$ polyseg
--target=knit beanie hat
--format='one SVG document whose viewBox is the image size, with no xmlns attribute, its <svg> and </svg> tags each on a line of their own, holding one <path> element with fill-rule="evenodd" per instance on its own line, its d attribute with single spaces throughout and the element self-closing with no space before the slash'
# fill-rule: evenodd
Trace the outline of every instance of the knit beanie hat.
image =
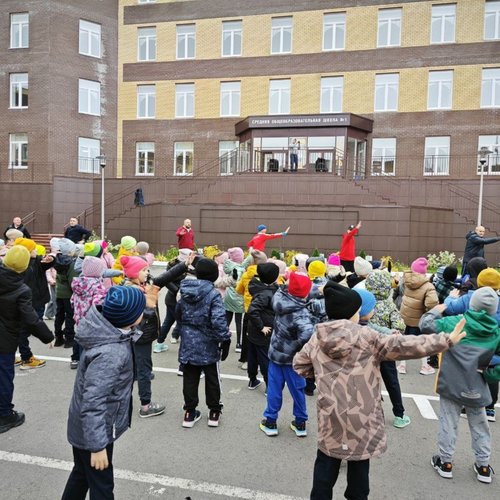
<svg viewBox="0 0 500 500">
<path fill-rule="evenodd" d="M 259 232 L 265 229 L 267 229 L 267 226 L 263 224 L 261 224 L 257 226 L 257 231 Z"/>
<path fill-rule="evenodd" d="M 180 261 L 178 262 L 186 262 L 189 257 L 193 251 L 191 249 L 183 248 L 184 249 L 180 249 L 179 252 L 177 259 Z"/>
<path fill-rule="evenodd" d="M 127 278 L 132 279 L 138 278 L 140 271 L 149 266 L 148 262 L 144 259 L 138 256 L 125 256 L 120 257 L 120 262 L 123 267 L 124 274 Z"/>
<path fill-rule="evenodd" d="M 42 245 L 37 244 L 36 247 L 37 255 L 40 256 L 45 256 L 46 254 L 46 248 Z"/>
<path fill-rule="evenodd" d="M 495 290 L 500 290 L 500 273 L 496 269 L 492 268 L 487 268 L 480 272 L 477 278 L 478 287 L 490 287 Z"/>
<path fill-rule="evenodd" d="M 234 248 L 229 248 L 227 252 L 228 252 L 229 259 L 234 262 L 240 264 L 242 263 L 244 258 L 244 254 L 243 250 L 239 247 L 232 247 Z"/>
<path fill-rule="evenodd" d="M 270 285 L 274 283 L 278 279 L 279 273 L 279 267 L 275 263 L 267 262 L 269 263 L 257 264 L 257 274 L 261 282 L 265 284 Z"/>
<path fill-rule="evenodd" d="M 218 279 L 219 275 L 219 271 L 218 266 L 215 261 L 206 258 L 202 258 L 198 260 L 195 266 L 195 270 L 196 278 L 199 279 L 214 282 Z"/>
<path fill-rule="evenodd" d="M 308 268 L 308 275 L 311 280 L 314 280 L 315 278 L 324 277 L 326 272 L 326 266 L 324 262 L 317 260 L 312 262 L 311 262 Z"/>
<path fill-rule="evenodd" d="M 144 311 L 146 304 L 145 294 L 138 288 L 133 286 L 113 286 L 107 292 L 102 307 L 102 314 L 111 324 L 118 328 L 130 326 L 134 324 Z"/>
<path fill-rule="evenodd" d="M 259 264 L 266 263 L 267 261 L 267 256 L 264 252 L 257 250 L 252 250 L 251 255 L 252 255 L 254 264 L 258 265 Z"/>
<path fill-rule="evenodd" d="M 456 267 L 452 266 L 446 266 L 442 274 L 443 280 L 452 282 L 456 280 L 458 275 L 458 270 Z M 489 285 L 484 285 L 487 286 Z"/>
<path fill-rule="evenodd" d="M 325 299 L 325 309 L 329 319 L 350 319 L 361 308 L 362 300 L 359 294 L 355 291 L 332 281 L 329 281 L 324 287 L 323 292 Z"/>
<path fill-rule="evenodd" d="M 341 264 L 339 255 L 333 253 L 328 257 L 328 261 L 327 262 L 329 265 L 340 266 Z"/>
<path fill-rule="evenodd" d="M 136 250 L 139 255 L 145 255 L 149 250 L 149 245 L 148 243 L 144 241 L 139 241 L 141 242 L 137 242 L 136 246 Z"/>
<path fill-rule="evenodd" d="M 102 246 L 97 242 L 93 241 L 95 242 L 89 242 L 85 243 L 84 248 L 84 256 L 101 257 L 103 250 Z"/>
<path fill-rule="evenodd" d="M 51 251 L 56 252 L 60 250 L 59 243 L 60 239 L 58 238 L 52 237 L 54 238 L 51 238 L 49 243 L 50 245 Z"/>
<path fill-rule="evenodd" d="M 320 256 L 310 256 L 306 261 L 306 270 L 308 270 L 311 263 L 316 261 L 320 261 L 324 263 L 326 262 L 325 258 Z"/>
<path fill-rule="evenodd" d="M 373 270 L 371 263 L 369 262 L 365 259 L 359 256 L 357 256 L 354 261 L 354 268 L 355 272 L 358 276 L 363 277 L 368 276 Z"/>
<path fill-rule="evenodd" d="M 121 246 L 126 250 L 132 250 L 137 244 L 137 243 L 136 239 L 131 236 L 123 236 L 121 239 Z"/>
<path fill-rule="evenodd" d="M 411 266 L 411 270 L 416 273 L 421 274 L 426 274 L 427 272 L 428 262 L 426 258 L 422 257 L 421 257 L 412 262 Z"/>
<path fill-rule="evenodd" d="M 281 260 L 272 258 L 267 261 L 270 262 L 271 262 L 277 265 L 279 269 L 279 275 L 284 276 L 287 270 L 287 266 L 285 262 Z"/>
<path fill-rule="evenodd" d="M 288 292 L 293 296 L 301 298 L 306 298 L 308 295 L 312 287 L 312 283 L 309 277 L 305 274 L 296 272 L 292 272 L 289 277 L 288 288 Z"/>
<path fill-rule="evenodd" d="M 300 272 L 307 272 L 306 263 L 309 257 L 309 255 L 301 253 L 299 253 L 294 256 L 294 263 L 297 267 Z"/>
<path fill-rule="evenodd" d="M 30 260 L 30 252 L 24 246 L 20 245 L 16 245 L 9 249 L 4 256 L 3 261 L 4 266 L 18 273 L 23 273 L 28 267 Z"/>
<path fill-rule="evenodd" d="M 367 316 L 375 307 L 376 303 L 376 299 L 373 293 L 369 292 L 368 290 L 362 289 L 354 289 L 354 291 L 360 295 L 362 303 L 360 311 L 360 318 Z"/>
<path fill-rule="evenodd" d="M 82 276 L 89 277 L 100 278 L 107 267 L 104 261 L 98 257 L 90 256 L 86 256 L 83 260 L 82 267 Z"/>
<path fill-rule="evenodd" d="M 5 233 L 7 239 L 10 240 L 17 240 L 15 239 L 20 238 L 24 237 L 24 235 L 21 230 L 20 232 L 18 229 L 10 228 L 12 229 L 8 229 Z"/>
<path fill-rule="evenodd" d="M 495 315 L 498 309 L 499 302 L 499 298 L 497 294 L 493 288 L 489 287 L 481 287 L 474 291 L 471 297 L 469 308 L 475 311 L 480 311 L 484 310 L 490 315 Z"/>
<path fill-rule="evenodd" d="M 60 251 L 62 255 L 72 256 L 75 253 L 76 249 L 76 245 L 72 240 L 65 238 L 63 238 L 59 240 L 59 251 Z"/>
<path fill-rule="evenodd" d="M 22 238 L 17 238 L 14 243 L 14 245 L 20 245 L 25 247 L 30 253 L 34 250 L 36 249 L 36 242 L 31 239 L 20 237 Z"/>
</svg>

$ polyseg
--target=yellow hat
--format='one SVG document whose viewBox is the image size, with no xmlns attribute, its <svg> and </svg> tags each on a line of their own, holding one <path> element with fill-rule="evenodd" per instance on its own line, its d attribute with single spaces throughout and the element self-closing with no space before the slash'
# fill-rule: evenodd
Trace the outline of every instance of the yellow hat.
<svg viewBox="0 0 500 500">
<path fill-rule="evenodd" d="M 46 248 L 42 245 L 36 244 L 37 255 L 41 256 L 45 256 L 46 254 Z"/>
<path fill-rule="evenodd" d="M 326 266 L 323 261 L 316 260 L 318 261 L 313 261 L 309 264 L 308 271 L 308 275 L 311 280 L 314 280 L 315 278 L 324 277 L 326 272 Z"/>
<path fill-rule="evenodd" d="M 30 253 L 27 248 L 21 245 L 16 245 L 9 249 L 6 254 L 3 260 L 4 266 L 18 273 L 24 272 L 28 267 L 30 260 Z"/>
<path fill-rule="evenodd" d="M 496 290 L 500 290 L 500 273 L 496 269 L 492 268 L 487 268 L 482 271 L 478 274 L 477 281 L 478 287 L 490 287 Z"/>
<path fill-rule="evenodd" d="M 19 245 L 23 246 L 30 252 L 31 252 L 36 249 L 36 244 L 33 240 L 25 238 L 17 238 L 14 243 L 14 245 Z"/>
</svg>

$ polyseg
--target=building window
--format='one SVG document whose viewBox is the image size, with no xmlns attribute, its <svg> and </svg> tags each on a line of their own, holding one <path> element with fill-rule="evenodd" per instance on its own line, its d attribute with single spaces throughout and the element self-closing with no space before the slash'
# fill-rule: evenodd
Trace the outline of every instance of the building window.
<svg viewBox="0 0 500 500">
<path fill-rule="evenodd" d="M 375 111 L 397 111 L 398 105 L 399 74 L 396 73 L 392 74 L 380 74 L 376 75 L 375 88 Z"/>
<path fill-rule="evenodd" d="M 148 27 L 146 28 L 138 28 L 137 32 L 138 40 L 138 61 L 150 61 L 156 59 L 156 27 Z"/>
<path fill-rule="evenodd" d="M 490 69 L 483 69 L 482 76 L 481 106 L 482 107 L 487 107 L 496 108 L 500 107 L 500 68 L 492 68 Z"/>
<path fill-rule="evenodd" d="M 291 53 L 292 49 L 292 17 L 284 17 L 280 18 L 272 18 L 271 43 L 271 53 L 274 54 Z"/>
<path fill-rule="evenodd" d="M 239 141 L 219 141 L 219 155 L 220 171 L 220 175 L 230 175 L 237 172 L 238 155 L 239 147 Z"/>
<path fill-rule="evenodd" d="M 240 82 L 221 82 L 221 91 L 220 114 L 222 116 L 240 116 L 240 106 L 241 84 Z"/>
<path fill-rule="evenodd" d="M 454 71 L 429 71 L 428 90 L 428 110 L 443 109 L 451 109 L 452 107 L 453 72 Z"/>
<path fill-rule="evenodd" d="M 451 137 L 426 137 L 425 140 L 424 175 L 449 175 L 450 138 Z"/>
<path fill-rule="evenodd" d="M 100 83 L 94 81 L 79 79 L 79 113 L 100 116 Z"/>
<path fill-rule="evenodd" d="M 137 114 L 138 118 L 154 118 L 155 116 L 156 90 L 155 85 L 139 85 L 137 88 Z"/>
<path fill-rule="evenodd" d="M 10 143 L 9 168 L 13 169 L 20 168 L 28 168 L 28 135 L 25 133 L 18 133 L 9 135 Z"/>
<path fill-rule="evenodd" d="M 240 56 L 242 53 L 242 21 L 228 21 L 222 23 L 222 55 L 227 57 L 232 56 Z"/>
<path fill-rule="evenodd" d="M 190 118 L 194 117 L 195 109 L 195 84 L 176 84 L 175 88 L 176 90 L 176 99 L 175 114 L 176 118 Z"/>
<path fill-rule="evenodd" d="M 343 77 L 321 77 L 321 87 L 320 110 L 321 113 L 338 113 L 342 111 L 343 91 Z"/>
<path fill-rule="evenodd" d="M 28 107 L 28 73 L 14 73 L 10 75 L 10 108 L 15 108 L 19 109 Z"/>
<path fill-rule="evenodd" d="M 269 101 L 269 114 L 290 114 L 290 92 L 291 82 L 288 78 L 283 80 L 270 80 Z"/>
<path fill-rule="evenodd" d="M 137 142 L 136 145 L 136 175 L 154 175 L 154 168 L 155 146 L 155 142 Z"/>
<path fill-rule="evenodd" d="M 374 138 L 372 141 L 372 175 L 395 175 L 396 144 L 396 138 Z"/>
<path fill-rule="evenodd" d="M 175 150 L 175 168 L 174 175 L 192 175 L 193 171 L 193 142 L 177 142 L 174 144 Z"/>
<path fill-rule="evenodd" d="M 496 40 L 500 39 L 500 1 L 487 1 L 485 5 L 484 35 L 484 40 Z"/>
<path fill-rule="evenodd" d="M 433 5 L 432 8 L 431 33 L 431 43 L 435 44 L 446 43 L 451 43 L 455 41 L 456 8 L 456 4 L 449 4 L 447 5 Z"/>
<path fill-rule="evenodd" d="M 179 25 L 176 27 L 177 37 L 177 50 L 176 48 L 177 59 L 191 59 L 195 57 L 195 34 L 196 26 L 193 24 L 189 25 Z"/>
<path fill-rule="evenodd" d="M 79 53 L 83 55 L 99 58 L 101 57 L 101 25 L 83 20 L 80 20 L 79 33 Z"/>
<path fill-rule="evenodd" d="M 29 13 L 17 13 L 10 15 L 10 48 L 29 48 Z"/>
<path fill-rule="evenodd" d="M 489 149 L 492 153 L 487 156 L 487 162 L 485 165 L 485 173 L 492 174 L 500 174 L 500 135 L 490 135 L 486 136 L 479 136 L 478 147 L 479 151 L 483 146 Z M 479 157 L 478 159 L 478 166 L 477 173 L 480 174 L 480 170 Z"/>
<path fill-rule="evenodd" d="M 384 9 L 379 11 L 378 22 L 378 40 L 377 47 L 384 47 L 401 46 L 401 21 L 402 9 Z"/>
<path fill-rule="evenodd" d="M 345 50 L 345 25 L 346 13 L 333 13 L 331 14 L 325 14 L 323 18 L 323 51 L 338 50 Z"/>
<path fill-rule="evenodd" d="M 99 162 L 96 158 L 100 155 L 100 140 L 88 138 L 79 137 L 78 142 L 78 154 L 79 158 L 78 171 L 84 173 L 100 173 L 100 168 Z"/>
</svg>

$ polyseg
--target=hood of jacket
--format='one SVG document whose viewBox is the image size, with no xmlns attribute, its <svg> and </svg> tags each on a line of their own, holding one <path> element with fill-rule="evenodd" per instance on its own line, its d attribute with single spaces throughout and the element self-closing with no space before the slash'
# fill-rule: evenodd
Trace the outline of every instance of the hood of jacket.
<svg viewBox="0 0 500 500">
<path fill-rule="evenodd" d="M 426 275 L 413 272 L 414 271 L 406 271 L 404 274 L 404 286 L 412 290 L 416 290 L 425 284 L 429 282 L 429 278 Z"/>
<path fill-rule="evenodd" d="M 100 311 L 96 306 L 92 306 L 89 310 L 84 318 L 82 318 L 79 324 L 75 329 L 75 340 L 80 344 L 83 349 L 89 349 L 98 346 L 114 343 L 118 343 L 131 340 L 132 334 L 132 330 L 126 333 L 120 330 L 115 327 L 105 319 Z"/>
<path fill-rule="evenodd" d="M 73 279 L 71 285 L 72 290 L 79 296 L 84 299 L 88 297 L 93 297 L 92 287 L 100 285 L 101 280 L 100 278 L 90 277 L 86 277 L 82 276 Z"/>
<path fill-rule="evenodd" d="M 377 300 L 386 300 L 392 292 L 391 284 L 392 286 L 392 278 L 390 274 L 386 271 L 374 271 L 366 278 L 365 283 L 366 290 L 374 294 Z"/>
<path fill-rule="evenodd" d="M 273 308 L 276 314 L 282 315 L 287 314 L 298 311 L 304 308 L 305 304 L 305 300 L 291 295 L 288 292 L 288 286 L 285 285 L 276 292 L 273 299 Z"/>
<path fill-rule="evenodd" d="M 0 295 L 11 292 L 18 289 L 24 282 L 24 273 L 18 273 L 6 267 L 2 264 L 0 264 Z"/>
<path fill-rule="evenodd" d="M 495 334 L 498 330 L 498 323 L 495 316 L 492 316 L 485 311 L 476 311 L 469 309 L 463 314 L 466 319 L 466 331 L 472 335 L 485 338 Z M 465 337 L 462 342 L 466 341 L 467 337 Z"/>
<path fill-rule="evenodd" d="M 278 285 L 277 284 L 273 284 L 269 285 L 262 283 L 258 277 L 253 277 L 250 282 L 248 287 L 249 293 L 253 296 L 265 290 L 270 290 L 274 292 L 278 289 Z"/>
<path fill-rule="evenodd" d="M 356 324 L 348 320 L 336 320 L 324 323 L 321 323 L 316 326 L 316 333 L 319 349 L 332 359 L 338 359 L 350 356 L 353 348 L 353 338 Z"/>
<path fill-rule="evenodd" d="M 469 274 L 471 280 L 472 279 L 476 279 L 480 272 L 485 269 L 487 268 L 487 264 L 486 260 L 482 257 L 473 257 L 467 264 L 467 274 Z"/>
<path fill-rule="evenodd" d="M 468 232 L 465 237 L 467 241 L 474 233 L 475 235 L 475 232 L 476 231 L 472 230 Z"/>
<path fill-rule="evenodd" d="M 206 280 L 194 279 L 188 279 L 182 281 L 180 287 L 180 292 L 182 297 L 186 302 L 191 303 L 197 303 L 203 300 L 214 288 L 214 286 L 212 282 Z"/>
</svg>

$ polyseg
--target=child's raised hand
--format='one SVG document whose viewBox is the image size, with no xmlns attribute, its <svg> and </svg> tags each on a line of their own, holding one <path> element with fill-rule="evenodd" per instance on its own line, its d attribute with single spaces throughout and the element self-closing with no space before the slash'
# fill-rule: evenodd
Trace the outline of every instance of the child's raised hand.
<svg viewBox="0 0 500 500">
<path fill-rule="evenodd" d="M 450 335 L 450 339 L 454 345 L 455 345 L 466 336 L 466 332 L 464 331 L 463 330 L 466 323 L 466 319 L 462 318 L 457 324 L 454 329 Z"/>
<path fill-rule="evenodd" d="M 98 452 L 93 452 L 91 453 L 90 462 L 91 467 L 95 468 L 97 470 L 104 470 L 108 468 L 109 464 L 108 460 L 107 451 L 108 450 L 104 449 Z"/>
</svg>

